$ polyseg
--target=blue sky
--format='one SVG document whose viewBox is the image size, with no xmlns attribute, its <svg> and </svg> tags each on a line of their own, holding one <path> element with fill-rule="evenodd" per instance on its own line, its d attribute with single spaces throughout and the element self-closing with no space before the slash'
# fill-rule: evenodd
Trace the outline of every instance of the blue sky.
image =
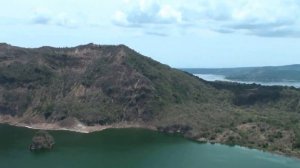
<svg viewBox="0 0 300 168">
<path fill-rule="evenodd" d="M 251 66 L 280 65 L 300 63 L 300 0 L 294 0 L 163 0 L 115 0 L 111 1 L 93 0 L 53 0 L 49 1 L 33 0 L 0 0 L 0 41 L 23 47 L 38 47 L 46 45 L 61 47 L 78 45 L 92 42 L 98 44 L 124 44 L 147 56 L 173 67 L 232 67 Z"/>
</svg>

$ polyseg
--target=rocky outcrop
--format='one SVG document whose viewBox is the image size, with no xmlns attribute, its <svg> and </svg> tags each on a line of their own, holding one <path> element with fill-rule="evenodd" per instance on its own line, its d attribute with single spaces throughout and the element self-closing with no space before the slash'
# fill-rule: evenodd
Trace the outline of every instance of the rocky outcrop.
<svg viewBox="0 0 300 168">
<path fill-rule="evenodd" d="M 29 148 L 30 150 L 30 151 L 47 150 L 52 149 L 55 143 L 54 138 L 46 131 L 38 131 L 34 136 L 32 139 L 32 142 Z"/>
</svg>

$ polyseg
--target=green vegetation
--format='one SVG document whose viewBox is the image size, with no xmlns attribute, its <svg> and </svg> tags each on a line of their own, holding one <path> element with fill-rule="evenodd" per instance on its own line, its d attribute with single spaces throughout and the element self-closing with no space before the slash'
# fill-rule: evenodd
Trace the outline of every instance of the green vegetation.
<svg viewBox="0 0 300 168">
<path fill-rule="evenodd" d="M 23 122 L 47 122 L 65 124 L 74 118 L 86 125 L 107 125 L 127 121 L 133 123 L 155 127 L 160 131 L 172 133 L 179 133 L 186 137 L 202 141 L 208 141 L 212 143 L 222 143 L 232 145 L 239 145 L 271 151 L 279 152 L 295 156 L 300 156 L 300 135 L 299 131 L 300 111 L 300 90 L 292 87 L 268 87 L 254 84 L 250 85 L 221 82 L 208 82 L 200 79 L 190 74 L 159 63 L 134 51 L 123 45 L 115 46 L 99 46 L 91 44 L 72 48 L 57 48 L 45 47 L 34 49 L 26 49 L 10 46 L 0 46 L 0 115 L 9 115 L 21 117 Z"/>
<path fill-rule="evenodd" d="M 300 128 L 299 119 L 298 122 L 298 127 L 296 127 L 294 131 L 295 133 L 295 141 L 293 147 L 297 149 L 300 149 Z"/>
<path fill-rule="evenodd" d="M 29 147 L 30 151 L 37 151 L 44 150 L 48 150 L 52 149 L 55 143 L 54 139 L 48 132 L 40 130 L 41 131 L 36 132 L 36 133 L 32 139 L 32 142 Z"/>
<path fill-rule="evenodd" d="M 1 71 L 0 78 L 0 84 L 15 85 L 21 85 L 25 83 L 33 83 L 43 85 L 48 84 L 53 74 L 52 73 L 48 68 L 44 66 L 40 66 L 36 64 L 31 63 L 27 64 L 24 64 L 16 62 L 6 66 L 0 67 L 0 73 Z"/>
</svg>

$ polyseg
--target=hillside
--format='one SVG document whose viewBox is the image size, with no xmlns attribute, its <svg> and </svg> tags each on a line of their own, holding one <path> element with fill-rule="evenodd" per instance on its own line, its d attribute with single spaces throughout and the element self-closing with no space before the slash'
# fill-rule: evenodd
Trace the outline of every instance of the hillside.
<svg viewBox="0 0 300 168">
<path fill-rule="evenodd" d="M 293 64 L 295 65 L 277 66 L 256 67 L 234 68 L 186 68 L 182 70 L 195 74 L 209 74 L 224 75 L 226 79 L 233 80 L 249 82 L 254 82 L 252 81 L 259 82 L 300 82 L 300 65 L 298 64 Z"/>
<path fill-rule="evenodd" d="M 30 125 L 36 123 L 55 123 L 62 127 L 72 127 L 79 123 L 88 126 L 104 126 L 127 122 L 153 128 L 168 133 L 178 133 L 195 140 L 214 143 L 235 144 L 286 154 L 300 157 L 300 90 L 286 87 L 268 87 L 257 85 L 249 85 L 207 82 L 185 72 L 169 67 L 142 55 L 123 45 L 116 46 L 88 44 L 70 48 L 55 48 L 51 47 L 29 48 L 16 47 L 6 44 L 0 44 L 0 116 L 5 123 L 5 117 L 10 116 L 18 122 Z"/>
</svg>

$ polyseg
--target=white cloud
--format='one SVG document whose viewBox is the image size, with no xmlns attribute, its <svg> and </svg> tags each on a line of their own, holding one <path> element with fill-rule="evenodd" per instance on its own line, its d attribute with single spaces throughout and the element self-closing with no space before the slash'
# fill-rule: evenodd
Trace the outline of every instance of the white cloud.
<svg viewBox="0 0 300 168">
<path fill-rule="evenodd" d="M 51 11 L 45 8 L 36 8 L 32 18 L 32 22 L 35 24 L 48 25 L 53 25 L 70 28 L 74 28 L 79 26 L 79 21 L 77 16 L 71 16 L 66 13 L 62 12 L 58 13 L 51 12 Z"/>
<path fill-rule="evenodd" d="M 113 18 L 113 22 L 118 25 L 120 26 L 133 27 L 140 27 L 151 24 L 154 25 L 177 24 L 181 22 L 182 22 L 182 17 L 181 12 L 169 5 L 165 5 L 155 1 L 151 1 L 141 0 L 139 1 L 127 1 L 126 4 L 134 6 L 132 8 L 123 10 L 116 11 Z"/>
<path fill-rule="evenodd" d="M 37 24 L 48 24 L 50 23 L 52 19 L 51 16 L 50 11 L 44 8 L 37 8 L 34 10 L 34 14 L 32 20 L 32 21 Z"/>
<path fill-rule="evenodd" d="M 300 2 L 297 0 L 205 0 L 193 1 L 195 0 L 177 1 L 175 3 L 171 1 L 145 0 L 126 0 L 126 7 L 116 12 L 114 16 L 113 21 L 116 25 L 121 26 L 147 29 L 148 25 L 156 26 L 174 27 L 180 29 L 185 25 L 190 25 L 190 27 L 209 30 L 221 33 L 241 33 L 259 36 L 274 37 L 300 37 Z"/>
<path fill-rule="evenodd" d="M 127 17 L 125 13 L 121 11 L 116 11 L 114 15 L 114 20 L 116 24 L 121 25 L 129 25 L 128 20 L 127 22 Z"/>
<path fill-rule="evenodd" d="M 182 21 L 182 16 L 181 12 L 180 12 L 177 10 L 168 5 L 164 5 L 166 6 L 162 6 L 159 11 L 158 14 L 159 17 L 165 20 L 176 21 L 174 22 L 181 23 Z"/>
</svg>

